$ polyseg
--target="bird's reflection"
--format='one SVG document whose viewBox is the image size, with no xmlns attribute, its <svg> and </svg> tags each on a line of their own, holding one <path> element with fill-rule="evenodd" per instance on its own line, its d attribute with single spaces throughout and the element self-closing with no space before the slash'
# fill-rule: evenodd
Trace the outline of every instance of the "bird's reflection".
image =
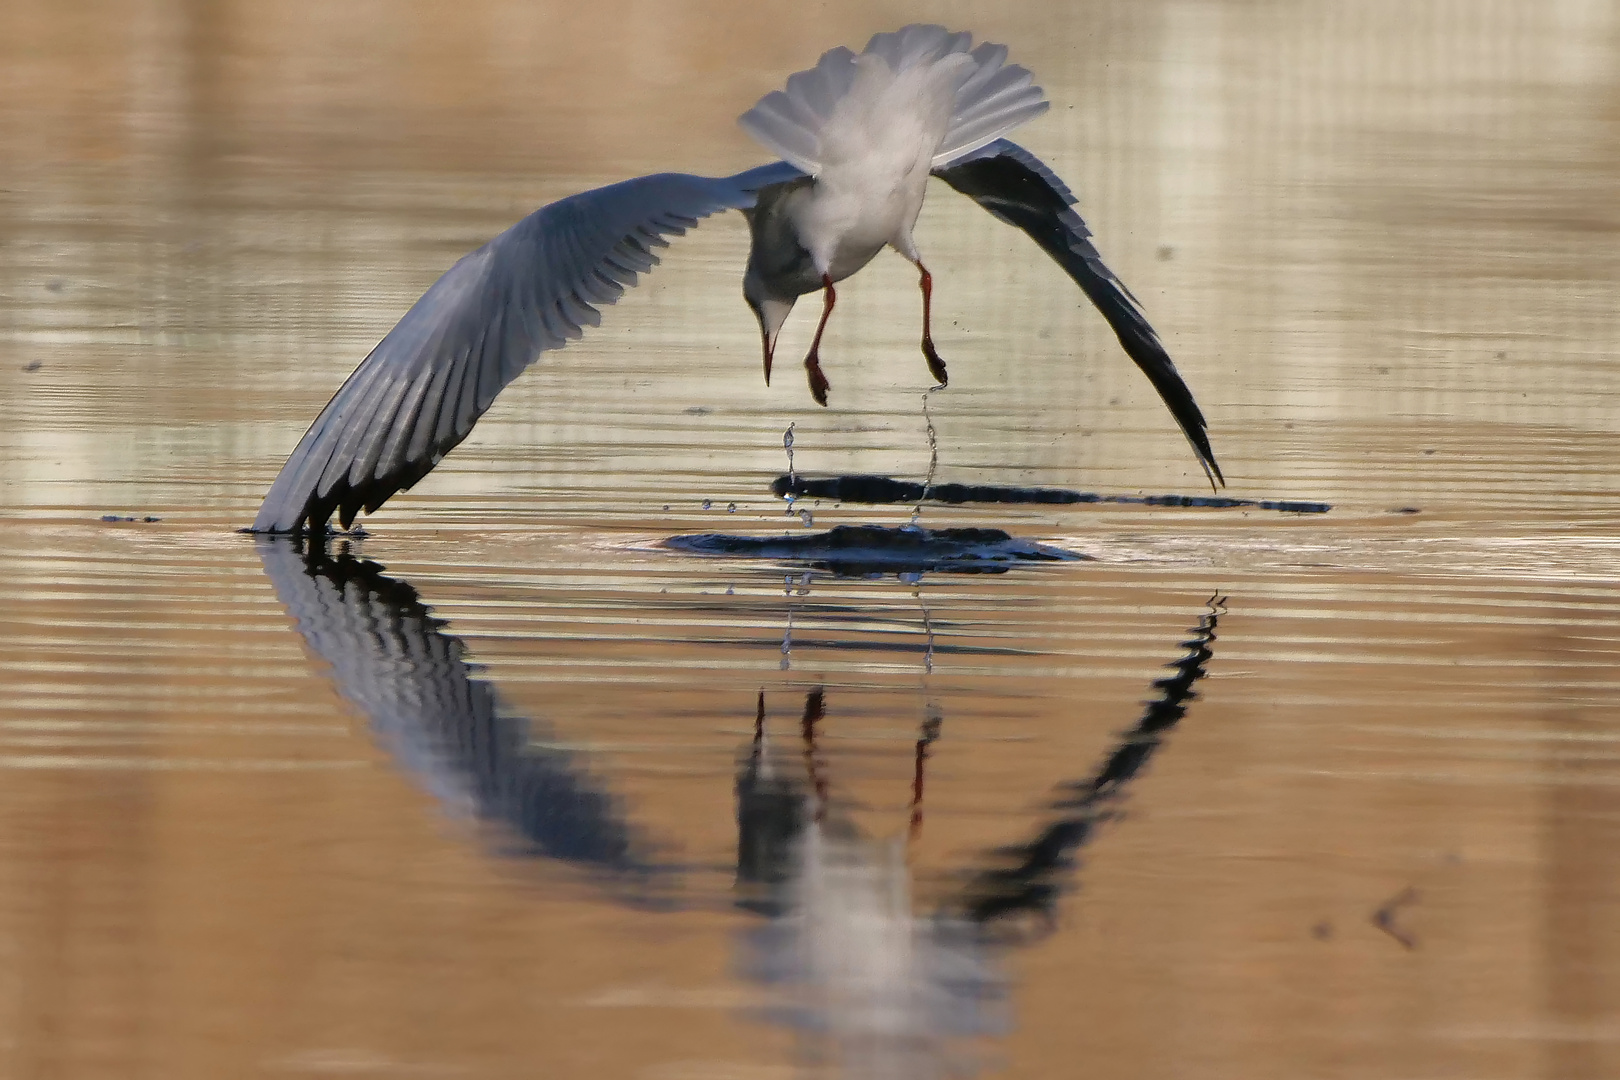
<svg viewBox="0 0 1620 1080">
<path fill-rule="evenodd" d="M 827 703 L 823 689 L 807 693 L 796 747 L 769 739 L 763 692 L 759 698 L 755 733 L 738 775 L 738 904 L 769 917 L 764 925 L 744 931 L 742 970 L 763 987 L 761 1017 L 797 1029 L 803 1058 L 851 1077 L 918 1078 L 972 1073 L 974 1058 L 966 1040 L 1005 1031 L 1005 997 L 997 944 L 970 919 L 950 911 L 917 914 L 906 845 L 920 826 L 927 747 L 939 733 L 940 713 L 931 707 L 918 735 L 908 829 L 903 835 L 878 840 L 864 835 L 834 796 L 817 740 Z"/>
<path fill-rule="evenodd" d="M 848 1077 L 920 1078 L 976 1072 L 972 1040 L 1006 1029 L 1004 952 L 1050 926 L 1083 848 L 1184 715 L 1211 658 L 1224 601 L 1212 599 L 1140 717 L 1092 774 L 1064 785 L 1027 843 L 986 853 L 931 910 L 918 910 L 907 845 L 924 823 L 926 764 L 946 718 L 942 705 L 930 701 L 917 733 L 908 821 L 893 837 L 868 837 L 849 814 L 819 743 L 830 697 L 821 687 L 808 691 L 795 733 L 771 730 L 764 691 L 757 696 L 753 736 L 742 748 L 735 783 L 738 836 L 734 904 L 764 919 L 745 929 L 742 970 L 757 985 L 760 1016 L 798 1031 L 805 1058 Z M 545 725 L 504 712 L 493 687 L 409 585 L 386 576 L 377 564 L 282 536 L 256 539 L 267 574 L 310 649 L 327 663 L 338 692 L 366 716 L 379 740 L 446 805 L 501 824 L 531 854 L 589 869 L 617 900 L 671 899 L 678 865 L 648 839 L 580 753 L 549 747 Z"/>
<path fill-rule="evenodd" d="M 816 742 L 828 705 L 821 687 L 806 695 L 798 756 L 768 739 L 764 694 L 759 697 L 754 738 L 744 755 L 737 782 L 739 904 L 769 917 L 768 924 L 747 933 L 744 969 L 774 991 L 764 1015 L 800 1030 L 806 1059 L 835 1067 L 841 1076 L 868 1078 L 920 1078 L 971 1073 L 976 1060 L 965 1040 L 1004 1031 L 1006 998 L 1000 956 L 1013 943 L 1028 942 L 1052 925 L 1058 899 L 1070 881 L 1078 852 L 1110 816 L 1184 714 L 1211 657 L 1223 601 L 1213 598 L 1166 677 L 1154 681 L 1156 695 L 1092 775 L 1063 785 L 1046 822 L 1026 844 L 991 852 L 932 913 L 916 912 L 905 845 L 921 827 L 928 747 L 939 737 L 943 717 L 938 705 L 931 706 L 918 735 L 907 833 L 885 840 L 866 838 L 839 809 Z"/>
<path fill-rule="evenodd" d="M 1027 843 L 995 853 L 994 865 L 974 875 L 956 902 L 963 914 L 982 925 L 1010 915 L 1030 914 L 1049 921 L 1074 865 L 1074 854 L 1090 840 L 1097 826 L 1115 815 L 1131 781 L 1138 776 L 1184 716 L 1212 657 L 1218 622 L 1224 610 L 1224 597 L 1214 597 L 1182 646 L 1185 654 L 1168 665 L 1172 673 L 1153 682 L 1155 692 L 1135 726 L 1123 733 L 1094 774 L 1063 785 L 1059 798 L 1049 807 L 1050 821 Z"/>
<path fill-rule="evenodd" d="M 507 839 L 527 851 L 612 876 L 616 885 L 643 890 L 668 887 L 673 867 L 659 861 L 657 848 L 625 818 L 622 805 L 586 767 L 581 754 L 549 746 L 546 725 L 505 712 L 493 687 L 466 658 L 466 648 L 422 602 L 411 585 L 384 575 L 380 565 L 348 555 L 329 556 L 318 541 L 305 550 L 303 539 L 264 536 L 255 540 L 264 568 L 307 645 L 327 664 L 338 692 L 367 718 L 378 739 L 448 808 L 506 826 Z"/>
</svg>

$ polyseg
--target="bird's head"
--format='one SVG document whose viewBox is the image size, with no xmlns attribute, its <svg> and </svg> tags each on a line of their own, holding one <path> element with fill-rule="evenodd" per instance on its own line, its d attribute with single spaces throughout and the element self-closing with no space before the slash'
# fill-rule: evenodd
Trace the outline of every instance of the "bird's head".
<svg viewBox="0 0 1620 1080">
<path fill-rule="evenodd" d="M 758 319 L 762 335 L 763 357 L 765 380 L 769 384 L 776 339 L 795 303 L 795 297 L 782 298 L 767 288 L 762 277 L 751 265 L 744 278 L 744 292 L 745 298 Z"/>
</svg>

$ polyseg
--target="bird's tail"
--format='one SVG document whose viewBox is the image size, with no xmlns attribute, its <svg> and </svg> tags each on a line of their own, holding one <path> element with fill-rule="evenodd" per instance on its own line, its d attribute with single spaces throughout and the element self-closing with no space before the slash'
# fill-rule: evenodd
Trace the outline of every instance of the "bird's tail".
<svg viewBox="0 0 1620 1080">
<path fill-rule="evenodd" d="M 939 168 L 991 142 L 1048 109 L 1044 95 L 1027 69 L 1006 63 L 1007 47 L 985 42 L 973 48 L 970 33 L 951 33 L 941 26 L 914 24 L 893 32 L 873 35 L 862 54 L 880 57 L 895 75 L 930 66 L 962 53 L 971 63 L 952 61 L 949 65 L 961 71 L 944 134 L 932 159 L 932 167 Z M 748 135 L 810 175 L 819 175 L 825 160 L 821 135 L 840 103 L 850 96 L 859 69 L 856 54 L 841 46 L 822 55 L 816 67 L 791 75 L 784 90 L 770 93 L 738 120 Z"/>
</svg>

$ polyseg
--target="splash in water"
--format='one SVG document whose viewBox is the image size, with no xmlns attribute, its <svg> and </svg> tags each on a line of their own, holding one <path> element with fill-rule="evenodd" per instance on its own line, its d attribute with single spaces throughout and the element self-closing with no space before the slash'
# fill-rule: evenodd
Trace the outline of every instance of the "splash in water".
<svg viewBox="0 0 1620 1080">
<path fill-rule="evenodd" d="M 794 463 L 794 429 L 797 422 L 790 422 L 783 436 L 783 444 L 787 459 L 789 484 L 787 488 L 785 514 L 791 516 L 794 512 L 794 504 L 796 497 L 794 493 L 796 473 Z"/>
<path fill-rule="evenodd" d="M 923 663 L 925 677 L 933 673 L 934 661 L 935 640 L 929 610 L 926 603 L 921 598 L 921 590 L 920 575 L 918 575 L 917 589 L 914 594 L 919 601 L 925 635 L 925 649 Z"/>
<path fill-rule="evenodd" d="M 917 526 L 922 512 L 922 504 L 932 486 L 938 463 L 938 446 L 937 433 L 932 420 L 929 407 L 931 395 L 941 388 L 936 386 L 924 392 L 922 396 L 922 409 L 925 420 L 926 437 L 930 452 L 929 465 L 918 501 L 915 505 L 909 524 L 912 528 Z"/>
</svg>

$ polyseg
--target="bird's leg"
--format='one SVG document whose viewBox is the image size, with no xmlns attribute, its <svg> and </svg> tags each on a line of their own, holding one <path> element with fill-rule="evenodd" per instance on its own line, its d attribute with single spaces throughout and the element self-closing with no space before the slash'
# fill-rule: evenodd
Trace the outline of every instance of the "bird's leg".
<svg viewBox="0 0 1620 1080">
<path fill-rule="evenodd" d="M 817 724 L 825 716 L 824 691 L 818 686 L 807 694 L 801 725 L 801 730 L 804 747 L 804 759 L 815 801 L 814 820 L 820 823 L 825 814 L 828 791 L 828 783 L 822 771 L 822 762 L 819 754 Z"/>
<path fill-rule="evenodd" d="M 923 805 L 925 777 L 925 765 L 931 745 L 938 739 L 942 725 L 942 715 L 932 704 L 915 745 L 914 770 L 910 808 L 911 814 L 907 839 L 914 841 L 920 836 L 923 820 Z"/>
<path fill-rule="evenodd" d="M 819 348 L 828 318 L 837 299 L 831 275 L 824 274 L 822 278 L 824 289 L 824 305 L 820 320 L 804 363 L 806 368 L 810 390 L 815 401 L 825 407 L 827 403 L 827 392 L 830 388 L 830 384 L 822 371 L 819 360 Z"/>
<path fill-rule="evenodd" d="M 930 372 L 940 387 L 948 384 L 946 365 L 935 349 L 931 334 L 931 304 L 932 282 L 931 274 L 920 262 L 916 263 L 920 272 L 920 285 L 923 301 L 923 328 L 921 346 Z"/>
</svg>

